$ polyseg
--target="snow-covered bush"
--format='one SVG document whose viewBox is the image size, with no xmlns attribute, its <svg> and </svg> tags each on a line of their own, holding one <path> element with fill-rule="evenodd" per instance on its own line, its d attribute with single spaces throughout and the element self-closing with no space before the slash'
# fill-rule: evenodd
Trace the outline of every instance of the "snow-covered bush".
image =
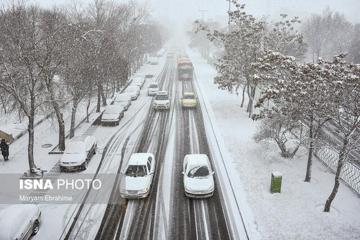
<svg viewBox="0 0 360 240">
<path fill-rule="evenodd" d="M 261 124 L 257 133 L 254 138 L 257 142 L 265 140 L 272 140 L 276 143 L 279 148 L 281 152 L 281 156 L 285 158 L 293 158 L 296 153 L 301 145 L 303 136 L 302 131 L 302 124 L 297 121 L 293 121 L 279 114 L 274 114 L 271 118 L 267 118 L 261 121 Z M 299 137 L 295 137 L 295 132 L 299 133 Z"/>
</svg>

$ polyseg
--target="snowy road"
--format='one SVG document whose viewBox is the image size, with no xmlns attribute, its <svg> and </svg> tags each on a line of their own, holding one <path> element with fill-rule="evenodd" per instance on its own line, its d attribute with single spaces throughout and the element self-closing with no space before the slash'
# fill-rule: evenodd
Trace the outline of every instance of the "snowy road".
<svg viewBox="0 0 360 240">
<path fill-rule="evenodd" d="M 183 109 L 180 104 L 180 99 L 184 91 L 190 91 L 197 92 L 192 82 L 182 82 L 177 80 L 175 62 L 175 57 L 167 59 L 162 70 L 157 79 L 162 90 L 168 90 L 171 101 L 171 107 L 169 111 L 154 111 L 151 107 L 152 101 L 150 97 L 144 96 L 136 101 L 136 105 L 118 127 L 113 128 L 97 127 L 90 128 L 87 133 L 99 137 L 104 144 L 100 145 L 101 150 L 90 163 L 88 169 L 82 174 L 94 174 L 94 178 L 103 173 L 114 173 L 117 177 L 113 181 L 112 186 L 93 196 L 91 192 L 83 200 L 81 204 L 67 206 L 68 212 L 67 217 L 63 219 L 61 224 L 64 228 L 59 239 L 238 239 L 233 234 L 230 228 L 229 218 L 227 217 L 221 192 L 219 182 L 215 173 L 215 192 L 213 197 L 206 199 L 190 199 L 185 196 L 182 175 L 182 164 L 185 155 L 191 153 L 203 153 L 208 155 L 212 161 L 200 105 L 194 109 Z M 146 199 L 134 200 L 127 200 L 120 197 L 119 186 L 121 182 L 121 173 L 127 162 L 133 152 L 153 152 L 157 161 L 156 170 L 150 195 Z M 108 203 L 88 203 L 87 198 L 94 199 L 98 197 L 108 199 Z M 146 89 L 145 85 L 142 91 L 142 96 Z"/>
<path fill-rule="evenodd" d="M 174 184 L 172 198 L 172 212 L 169 216 L 173 216 L 172 223 L 173 227 L 170 236 L 171 239 L 231 239 L 227 226 L 223 210 L 222 203 L 219 197 L 217 189 L 212 198 L 202 200 L 187 198 L 184 194 L 182 170 L 182 163 L 185 155 L 191 153 L 204 153 L 209 156 L 208 144 L 203 123 L 201 110 L 199 106 L 195 109 L 182 109 L 180 105 L 180 97 L 177 100 L 177 111 L 178 115 L 177 128 L 177 138 L 175 167 L 173 169 L 173 182 Z M 181 96 L 183 92 L 188 91 L 196 92 L 191 82 L 178 82 L 178 96 Z M 215 189 L 221 187 L 216 185 Z"/>
<path fill-rule="evenodd" d="M 217 190 L 212 198 L 201 200 L 189 199 L 184 194 L 182 179 L 182 164 L 184 156 L 189 153 L 204 153 L 209 155 L 208 146 L 200 108 L 194 109 L 182 109 L 180 105 L 180 99 L 184 90 L 189 91 L 195 91 L 191 82 L 181 82 L 177 80 L 175 70 L 175 62 L 173 58 L 167 60 L 162 76 L 158 79 L 163 90 L 168 90 L 172 100 L 170 111 L 160 112 L 150 111 L 146 124 L 147 128 L 142 137 L 138 152 L 154 152 L 157 160 L 156 172 L 150 196 L 146 199 L 125 201 L 121 208 L 114 208 L 105 215 L 106 219 L 97 236 L 98 239 L 231 239 L 224 214 L 221 199 Z"/>
</svg>

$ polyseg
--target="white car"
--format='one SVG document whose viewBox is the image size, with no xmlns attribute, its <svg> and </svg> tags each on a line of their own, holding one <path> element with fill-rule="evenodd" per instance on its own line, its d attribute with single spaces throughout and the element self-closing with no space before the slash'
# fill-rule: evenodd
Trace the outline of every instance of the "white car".
<svg viewBox="0 0 360 240">
<path fill-rule="evenodd" d="M 78 169 L 82 170 L 86 170 L 88 163 L 94 154 L 96 154 L 96 146 L 97 148 L 96 138 L 92 136 L 86 136 L 85 138 L 81 137 L 77 137 L 71 140 L 66 144 L 66 148 L 62 157 L 59 163 L 60 167 L 60 171 L 67 171 L 78 170 Z"/>
<path fill-rule="evenodd" d="M 157 59 L 157 57 L 150 57 L 148 61 L 150 65 L 158 65 L 159 63 Z"/>
<path fill-rule="evenodd" d="M 183 164 L 183 179 L 184 185 L 185 195 L 192 198 L 205 198 L 213 196 L 214 191 L 215 187 L 214 182 L 214 172 L 212 171 L 209 159 L 206 154 L 189 154 L 185 156 Z"/>
<path fill-rule="evenodd" d="M 0 211 L 0 240 L 26 240 L 37 234 L 40 228 L 41 218 L 41 212 L 37 205 L 29 204 L 18 204 L 14 205 L 11 205 Z"/>
<path fill-rule="evenodd" d="M 145 82 L 145 79 L 143 77 L 139 78 L 141 77 L 136 77 L 138 78 L 133 79 L 132 84 L 133 85 L 137 86 L 141 89 Z"/>
<path fill-rule="evenodd" d="M 120 185 L 120 193 L 123 198 L 133 199 L 134 198 L 144 198 L 149 195 L 155 171 L 155 158 L 153 154 L 149 153 L 133 153 L 126 167 L 122 181 Z"/>
<path fill-rule="evenodd" d="M 124 107 L 125 111 L 130 107 L 131 103 L 131 96 L 129 94 L 123 93 L 122 94 L 118 94 L 115 98 L 114 103 L 114 105 L 122 105 Z"/>
<path fill-rule="evenodd" d="M 104 125 L 112 124 L 113 125 L 119 125 L 120 120 L 124 117 L 124 113 L 125 109 L 122 105 L 115 104 L 117 105 L 111 105 L 107 106 L 105 110 L 102 114 L 101 119 L 101 124 Z"/>
<path fill-rule="evenodd" d="M 125 91 L 125 93 L 129 94 L 131 96 L 131 100 L 136 100 L 140 94 L 140 88 L 137 86 L 132 86 L 134 85 L 127 87 Z"/>
<path fill-rule="evenodd" d="M 151 74 L 146 74 L 145 77 L 145 79 L 150 79 L 154 77 L 154 74 L 153 74 L 149 73 Z"/>
<path fill-rule="evenodd" d="M 158 83 L 154 82 L 155 83 L 151 83 L 148 88 L 148 96 L 152 96 L 156 95 L 159 90 L 159 88 Z"/>
<path fill-rule="evenodd" d="M 158 91 L 153 102 L 153 108 L 156 110 L 168 110 L 170 107 L 170 102 L 169 98 L 168 93 L 167 91 Z"/>
</svg>

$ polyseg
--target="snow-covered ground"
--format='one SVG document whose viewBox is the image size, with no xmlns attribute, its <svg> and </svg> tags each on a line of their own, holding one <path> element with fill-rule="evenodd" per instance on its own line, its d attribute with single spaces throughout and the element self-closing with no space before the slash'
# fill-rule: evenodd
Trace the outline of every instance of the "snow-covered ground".
<svg viewBox="0 0 360 240">
<path fill-rule="evenodd" d="M 75 135 L 79 136 L 83 134 L 96 136 L 98 143 L 98 147 L 97 154 L 92 158 L 86 171 L 79 173 L 60 173 L 55 165 L 57 164 L 62 155 L 60 154 L 48 154 L 49 151 L 57 145 L 58 135 L 56 120 L 51 118 L 46 120 L 35 128 L 35 142 L 34 151 L 35 161 L 38 167 L 48 171 L 52 178 L 61 176 L 63 177 L 67 174 L 73 176 L 79 174 L 86 174 L 90 176 L 94 174 L 100 163 L 102 152 L 106 144 L 114 133 L 118 130 L 121 135 L 118 140 L 114 141 L 116 146 L 116 154 L 110 148 L 107 159 L 103 164 L 99 173 L 116 173 L 119 163 L 118 159 L 120 154 L 122 143 L 126 138 L 126 136 L 134 132 L 138 125 L 143 123 L 150 105 L 150 100 L 152 98 L 147 96 L 147 85 L 153 80 L 148 80 L 141 91 L 141 95 L 138 100 L 134 101 L 117 127 L 113 127 L 91 126 L 91 124 L 99 115 L 94 110 L 90 117 L 90 123 L 84 122 L 80 123 L 86 116 L 85 104 L 78 107 L 77 124 L 81 124 L 76 130 Z M 63 230 L 71 221 L 79 205 L 80 204 L 53 204 L 40 204 L 39 206 L 42 212 L 42 225 L 39 232 L 33 239 L 56 239 L 63 234 Z M 27 144 L 28 140 L 26 134 L 10 145 L 10 161 L 4 162 L 1 157 L 0 164 L 0 174 L 11 173 L 18 174 L 20 178 L 22 173 L 28 169 L 27 156 Z M 144 76 L 145 74 L 152 73 L 157 76 L 162 68 L 165 59 L 162 59 L 160 64 L 154 66 L 146 64 L 138 70 L 135 74 Z M 101 223 L 103 211 L 106 207 L 106 204 L 95 204 L 97 211 L 95 217 L 90 219 L 86 226 L 93 226 Z M 71 108 L 64 111 L 66 129 L 69 130 Z M 7 206 L 4 204 L 0 204 L 0 210 Z M 44 148 L 44 144 L 49 144 L 52 146 Z M 139 130 L 137 130 L 134 139 L 139 134 Z M 96 106 L 94 102 L 90 110 Z M 131 140 L 129 144 L 129 152 L 131 148 Z M 88 231 L 87 236 L 92 233 Z M 7 122 L 13 121 L 8 119 Z M 82 196 L 77 197 L 82 198 Z"/>
<path fill-rule="evenodd" d="M 50 170 L 55 165 L 60 156 L 48 155 L 48 152 L 58 144 L 58 131 L 57 122 L 54 116 L 47 119 L 37 126 L 35 129 L 34 156 L 37 166 L 45 170 Z M 10 154 L 8 162 L 4 162 L 2 158 L 0 158 L 0 173 L 22 173 L 28 169 L 27 154 L 28 135 L 27 133 L 21 137 L 10 145 Z M 76 125 L 81 123 L 86 116 L 86 103 L 82 102 L 79 106 L 76 116 Z M 63 111 L 65 123 L 66 133 L 68 133 L 70 128 L 71 114 L 71 106 L 67 105 Z M 91 125 L 87 123 L 84 123 L 75 130 L 76 135 L 81 134 Z M 96 103 L 94 101 L 89 110 L 94 112 L 90 116 L 90 120 L 95 118 L 99 115 L 93 111 Z M 21 124 L 17 126 L 21 128 Z"/>
<path fill-rule="evenodd" d="M 242 188 L 235 188 L 237 195 L 245 193 L 247 202 L 251 207 L 257 229 L 261 235 L 261 239 L 335 239 L 360 239 L 360 197 L 345 185 L 341 184 L 339 192 L 334 202 L 330 213 L 322 212 L 324 204 L 333 186 L 334 176 L 324 165 L 315 160 L 313 164 L 313 177 L 311 183 L 304 183 L 306 163 L 306 149 L 301 149 L 297 155 L 291 160 L 281 158 L 276 144 L 268 142 L 256 143 L 253 138 L 259 124 L 249 119 L 244 109 L 240 108 L 240 97 L 218 89 L 213 80 L 216 74 L 215 69 L 202 59 L 197 52 L 188 51 L 193 62 L 198 82 L 202 92 L 208 101 L 214 116 L 212 120 L 220 134 L 226 148 L 221 150 L 229 155 L 225 160 L 227 167 L 235 170 L 231 176 L 233 182 L 241 181 Z M 279 171 L 283 174 L 282 192 L 278 194 L 270 194 L 270 180 L 272 171 Z"/>
</svg>

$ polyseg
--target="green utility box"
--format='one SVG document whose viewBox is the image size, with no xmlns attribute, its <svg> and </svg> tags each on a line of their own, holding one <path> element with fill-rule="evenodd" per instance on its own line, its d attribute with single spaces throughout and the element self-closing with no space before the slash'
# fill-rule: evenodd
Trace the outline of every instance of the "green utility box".
<svg viewBox="0 0 360 240">
<path fill-rule="evenodd" d="M 279 172 L 272 172 L 271 177 L 271 193 L 280 193 L 281 191 L 282 178 L 282 174 Z"/>
</svg>

